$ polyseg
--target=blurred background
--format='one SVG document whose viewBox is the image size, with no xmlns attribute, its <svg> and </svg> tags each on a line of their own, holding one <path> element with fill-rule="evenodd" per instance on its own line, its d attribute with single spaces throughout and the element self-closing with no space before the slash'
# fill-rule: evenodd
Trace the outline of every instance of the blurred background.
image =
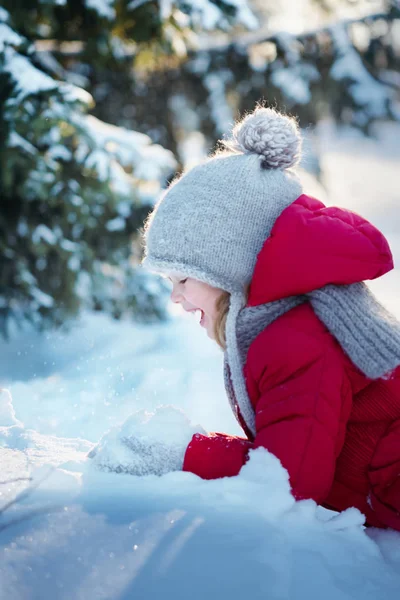
<svg viewBox="0 0 400 600">
<path fill-rule="evenodd" d="M 165 282 L 140 270 L 141 249 L 140 234 L 143 222 L 162 190 L 175 173 L 200 161 L 230 129 L 235 119 L 260 101 L 297 116 L 305 136 L 304 168 L 323 196 L 329 174 L 321 159 L 328 148 L 351 161 L 351 143 L 345 155 L 332 130 L 350 138 L 365 136 L 365 144 L 385 138 L 385 153 L 400 149 L 398 121 L 400 117 L 400 0 L 59 0 L 1 0 L 0 23 L 0 333 L 7 337 L 16 327 L 28 322 L 40 330 L 67 323 L 83 309 L 107 312 L 116 319 L 127 318 L 146 323 L 166 319 L 168 290 Z"/>
</svg>

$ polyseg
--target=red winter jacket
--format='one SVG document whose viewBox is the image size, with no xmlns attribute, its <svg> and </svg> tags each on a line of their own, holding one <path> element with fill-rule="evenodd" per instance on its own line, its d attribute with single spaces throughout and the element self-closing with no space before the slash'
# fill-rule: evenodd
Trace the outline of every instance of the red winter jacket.
<svg viewBox="0 0 400 600">
<path fill-rule="evenodd" d="M 194 436 L 186 451 L 183 469 L 207 479 L 236 475 L 246 460 L 249 449 L 263 446 L 277 456 L 288 471 L 293 492 L 296 498 L 311 498 L 327 507 L 342 510 L 351 506 L 357 507 L 366 515 L 368 524 L 400 529 L 400 367 L 388 379 L 369 380 L 350 360 L 322 322 L 318 319 L 309 303 L 304 303 L 281 316 L 262 331 L 250 346 L 244 370 L 248 394 L 256 414 L 256 434 L 254 438 L 246 429 L 247 439 L 218 433 Z M 280 215 L 258 256 L 248 299 L 249 307 L 318 289 L 327 284 L 348 284 L 376 278 L 393 268 L 391 252 L 383 235 L 372 225 L 355 213 L 335 207 L 326 207 L 315 199 L 302 195 Z"/>
</svg>

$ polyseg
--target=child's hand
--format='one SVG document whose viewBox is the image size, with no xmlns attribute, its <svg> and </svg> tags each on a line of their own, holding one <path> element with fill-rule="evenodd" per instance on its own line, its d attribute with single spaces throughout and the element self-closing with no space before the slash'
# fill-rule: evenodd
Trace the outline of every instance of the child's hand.
<svg viewBox="0 0 400 600">
<path fill-rule="evenodd" d="M 111 430 L 103 436 L 98 445 L 87 455 L 93 459 L 93 465 L 99 469 L 105 471 L 130 474 L 140 476 L 152 474 L 157 475 L 162 475 L 168 472 L 181 470 L 187 446 L 195 433 L 205 433 L 201 427 L 192 424 L 183 412 L 171 406 L 160 407 L 153 413 L 139 411 L 130 416 L 122 425 Z"/>
</svg>

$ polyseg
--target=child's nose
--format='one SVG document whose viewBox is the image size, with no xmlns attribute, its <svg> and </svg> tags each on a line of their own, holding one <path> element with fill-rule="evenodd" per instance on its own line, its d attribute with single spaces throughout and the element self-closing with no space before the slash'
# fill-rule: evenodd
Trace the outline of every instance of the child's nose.
<svg viewBox="0 0 400 600">
<path fill-rule="evenodd" d="M 177 290 L 175 286 L 174 286 L 170 297 L 172 302 L 177 303 L 179 303 L 181 299 L 181 295 Z"/>
</svg>

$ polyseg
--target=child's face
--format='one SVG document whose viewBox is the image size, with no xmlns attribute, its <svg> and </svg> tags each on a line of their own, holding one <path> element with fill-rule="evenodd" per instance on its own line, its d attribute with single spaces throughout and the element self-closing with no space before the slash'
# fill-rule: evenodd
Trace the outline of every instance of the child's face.
<svg viewBox="0 0 400 600">
<path fill-rule="evenodd" d="M 223 292 L 221 289 L 213 287 L 203 282 L 190 278 L 181 279 L 171 276 L 169 278 L 174 286 L 171 295 L 171 300 L 175 303 L 179 303 L 185 311 L 190 312 L 201 311 L 200 325 L 205 328 L 208 336 L 214 340 L 214 325 L 217 315 L 216 303 L 218 299 Z"/>
</svg>

